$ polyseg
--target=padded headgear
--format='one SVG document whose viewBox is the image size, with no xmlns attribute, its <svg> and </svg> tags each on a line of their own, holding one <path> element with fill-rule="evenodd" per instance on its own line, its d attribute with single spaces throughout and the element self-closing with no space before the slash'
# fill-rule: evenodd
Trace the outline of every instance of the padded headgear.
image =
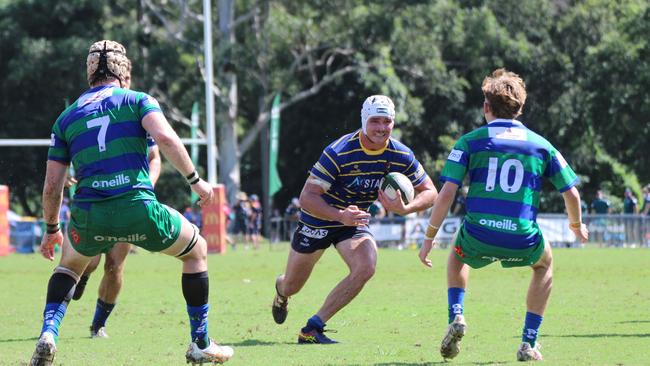
<svg viewBox="0 0 650 366">
<path fill-rule="evenodd" d="M 117 42 L 108 40 L 103 40 L 93 43 L 90 47 L 86 62 L 87 66 L 87 80 L 90 85 L 94 84 L 97 80 L 109 77 L 113 77 L 119 80 L 122 86 L 130 72 L 130 62 L 126 55 L 126 50 L 124 46 Z"/>
<path fill-rule="evenodd" d="M 363 133 L 367 135 L 366 127 L 368 119 L 372 117 L 378 116 L 387 117 L 394 121 L 395 117 L 395 109 L 394 105 L 392 101 L 389 97 L 382 95 L 374 95 L 367 98 L 364 102 L 361 111 L 361 120 Z"/>
</svg>

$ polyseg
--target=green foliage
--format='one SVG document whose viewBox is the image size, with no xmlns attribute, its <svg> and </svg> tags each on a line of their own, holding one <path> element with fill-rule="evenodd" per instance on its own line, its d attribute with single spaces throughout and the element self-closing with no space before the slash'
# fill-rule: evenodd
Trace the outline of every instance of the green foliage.
<svg viewBox="0 0 650 366">
<path fill-rule="evenodd" d="M 462 1 L 458 0 L 369 2 L 363 0 L 305 1 L 273 0 L 261 2 L 247 0 L 235 2 L 235 45 L 230 49 L 214 49 L 217 81 L 226 69 L 235 71 L 238 79 L 237 136 L 246 137 L 261 113 L 269 109 L 271 96 L 279 91 L 285 100 L 311 89 L 325 74 L 349 66 L 356 68 L 282 111 L 279 171 L 284 184 L 275 201 L 280 208 L 300 191 L 306 173 L 327 143 L 359 127 L 359 109 L 366 96 L 382 92 L 394 98 L 398 111 L 396 129 L 399 139 L 412 148 L 431 176 L 437 177 L 454 139 L 483 124 L 481 82 L 494 68 L 505 67 L 519 73 L 527 82 L 528 98 L 521 120 L 556 146 L 583 179 L 581 190 L 590 202 L 599 186 L 610 185 L 617 191 L 627 184 L 638 192 L 639 184 L 650 181 L 650 147 L 646 144 L 650 130 L 650 61 L 650 5 L 645 0 L 525 1 Z M 134 63 L 134 88 L 156 95 L 177 132 L 187 137 L 186 119 L 194 101 L 199 101 L 204 112 L 203 80 L 197 64 L 202 63 L 202 4 L 197 1 L 149 2 L 112 1 L 107 3 L 89 1 L 19 0 L 0 3 L 0 72 L 6 76 L 0 88 L 0 138 L 47 138 L 52 122 L 63 108 L 65 100 L 73 101 L 86 87 L 84 60 L 88 45 L 96 39 L 114 38 L 125 44 Z M 21 205 L 24 212 L 36 214 L 44 169 L 45 149 L 3 148 L 0 182 L 12 186 L 12 203 Z M 242 190 L 261 193 L 261 149 L 252 148 L 241 157 Z M 160 184 L 161 194 L 173 200 L 186 194 L 168 166 Z M 563 202 L 550 195 L 544 210 L 562 211 Z M 214 43 L 219 44 L 217 5 L 213 3 Z M 218 98 L 217 113 L 226 109 Z"/>
<path fill-rule="evenodd" d="M 281 244 L 271 250 L 265 247 L 257 251 L 239 249 L 223 255 L 209 255 L 210 301 L 209 334 L 220 342 L 234 347 L 236 353 L 228 365 L 423 365 L 444 363 L 437 351 L 447 322 L 445 267 L 448 250 L 434 250 L 431 255 L 433 269 L 424 268 L 414 250 L 380 250 L 376 274 L 355 299 L 327 323 L 339 333 L 327 334 L 343 343 L 327 347 L 296 345 L 297 332 L 318 309 L 327 294 L 349 271 L 334 249 L 330 249 L 322 257 L 304 288 L 289 301 L 289 315 L 284 325 L 277 325 L 272 321 L 270 305 L 274 294 L 273 280 L 285 267 L 288 246 Z M 644 350 L 648 340 L 647 306 L 650 295 L 648 286 L 650 250 L 637 249 L 586 248 L 587 249 L 555 249 L 553 292 L 539 334 L 545 363 L 556 365 L 642 365 L 647 363 L 647 353 L 629 350 Z M 141 251 L 127 258 L 124 286 L 116 307 L 107 323 L 108 339 L 89 339 L 88 328 L 93 316 L 102 267 L 90 278 L 83 298 L 70 304 L 61 327 L 56 364 L 75 366 L 92 363 L 104 365 L 176 365 L 184 363 L 184 353 L 189 342 L 188 321 L 180 285 L 180 264 L 173 258 Z M 495 264 L 484 269 L 471 271 L 465 303 L 468 331 L 454 364 L 485 364 L 518 365 L 515 357 L 525 314 L 525 295 L 531 274 L 530 268 L 504 269 Z M 24 365 L 31 355 L 40 330 L 46 285 L 54 265 L 35 255 L 13 255 L 2 259 L 0 292 L 19 296 L 6 296 L 0 313 L 2 354 L 1 365 Z"/>
</svg>

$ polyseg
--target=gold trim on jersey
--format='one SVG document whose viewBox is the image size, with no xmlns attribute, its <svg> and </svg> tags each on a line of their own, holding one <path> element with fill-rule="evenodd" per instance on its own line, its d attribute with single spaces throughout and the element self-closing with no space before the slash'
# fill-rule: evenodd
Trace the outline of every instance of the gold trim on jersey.
<svg viewBox="0 0 650 366">
<path fill-rule="evenodd" d="M 342 172 L 341 171 L 337 164 L 329 155 L 326 151 L 323 151 L 323 154 L 332 162 L 336 169 L 337 169 L 338 173 Z"/>
<path fill-rule="evenodd" d="M 326 195 L 331 197 L 341 202 L 346 203 L 347 203 L 346 201 L 341 198 L 338 197 L 328 192 L 325 192 Z"/>
<path fill-rule="evenodd" d="M 378 174 L 382 174 L 382 175 L 386 172 L 380 171 L 374 171 L 370 172 L 355 172 L 343 174 L 339 174 L 339 176 L 356 176 L 367 175 Z"/>
<path fill-rule="evenodd" d="M 333 225 L 317 226 L 306 223 L 302 220 L 299 220 L 300 223 L 311 228 L 321 229 L 322 228 L 332 228 L 339 227 L 343 227 L 346 226 L 342 224 L 338 225 Z M 316 217 L 314 216 L 310 214 L 312 217 Z M 331 220 L 326 220 L 329 221 L 333 221 Z"/>
</svg>

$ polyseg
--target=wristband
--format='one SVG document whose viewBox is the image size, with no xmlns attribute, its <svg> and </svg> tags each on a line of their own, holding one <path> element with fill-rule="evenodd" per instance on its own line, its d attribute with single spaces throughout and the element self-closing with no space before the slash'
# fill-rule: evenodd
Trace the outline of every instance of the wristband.
<svg viewBox="0 0 650 366">
<path fill-rule="evenodd" d="M 426 230 L 425 237 L 426 238 L 434 238 L 436 235 L 438 231 L 439 227 L 437 227 L 431 224 L 429 224 Z"/>
<path fill-rule="evenodd" d="M 580 229 L 582 227 L 583 223 L 581 222 L 573 222 L 575 223 L 571 223 L 570 222 L 569 227 L 575 229 Z"/>
<path fill-rule="evenodd" d="M 424 239 L 425 240 L 429 240 L 433 241 L 434 239 L 434 237 L 425 236 Z"/>
<path fill-rule="evenodd" d="M 191 181 L 192 181 L 196 178 L 198 178 L 198 173 L 195 169 L 193 172 L 185 177 L 188 182 Z"/>
<path fill-rule="evenodd" d="M 46 224 L 46 233 L 48 234 L 52 234 L 56 233 L 60 230 L 60 226 L 59 223 L 55 223 L 57 224 Z"/>
<path fill-rule="evenodd" d="M 193 185 L 199 182 L 200 180 L 200 178 L 197 171 L 196 170 L 192 172 L 192 173 L 185 177 L 187 181 L 190 185 Z"/>
</svg>

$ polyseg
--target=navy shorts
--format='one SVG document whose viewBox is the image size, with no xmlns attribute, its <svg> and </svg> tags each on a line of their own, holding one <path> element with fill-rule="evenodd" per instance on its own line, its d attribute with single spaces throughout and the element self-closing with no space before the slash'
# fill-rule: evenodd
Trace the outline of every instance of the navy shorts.
<svg viewBox="0 0 650 366">
<path fill-rule="evenodd" d="M 354 238 L 369 237 L 374 240 L 374 238 L 367 225 L 361 226 L 348 226 L 321 228 L 314 228 L 299 222 L 294 234 L 291 245 L 294 250 L 300 253 L 312 253 L 318 250 L 326 249 L 331 245 L 335 246 L 339 243 L 348 239 Z"/>
</svg>

